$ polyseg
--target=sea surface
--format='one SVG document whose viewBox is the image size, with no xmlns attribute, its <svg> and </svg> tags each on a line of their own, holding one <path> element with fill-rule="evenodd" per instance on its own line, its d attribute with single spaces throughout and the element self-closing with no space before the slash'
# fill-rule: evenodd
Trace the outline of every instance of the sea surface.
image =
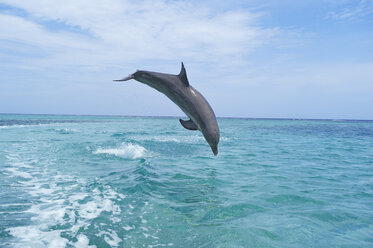
<svg viewBox="0 0 373 248">
<path fill-rule="evenodd" d="M 219 154 L 215 158 L 200 132 L 183 129 L 177 118 L 32 115 L 4 115 L 0 116 L 0 247 L 136 247 L 361 247 L 373 247 L 373 121 L 236 119 L 218 119 L 221 131 Z"/>
</svg>

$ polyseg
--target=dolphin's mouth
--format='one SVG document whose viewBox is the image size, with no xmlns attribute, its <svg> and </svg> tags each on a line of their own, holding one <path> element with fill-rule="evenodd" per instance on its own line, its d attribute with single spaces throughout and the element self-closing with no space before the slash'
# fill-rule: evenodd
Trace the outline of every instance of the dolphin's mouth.
<svg viewBox="0 0 373 248">
<path fill-rule="evenodd" d="M 215 147 L 211 147 L 212 151 L 215 156 L 217 156 L 218 152 L 218 150 L 217 146 Z"/>
<path fill-rule="evenodd" d="M 127 81 L 133 79 L 134 79 L 134 75 L 132 74 L 130 74 L 130 75 L 122 79 L 116 80 L 112 80 L 117 82 L 122 81 Z"/>
</svg>

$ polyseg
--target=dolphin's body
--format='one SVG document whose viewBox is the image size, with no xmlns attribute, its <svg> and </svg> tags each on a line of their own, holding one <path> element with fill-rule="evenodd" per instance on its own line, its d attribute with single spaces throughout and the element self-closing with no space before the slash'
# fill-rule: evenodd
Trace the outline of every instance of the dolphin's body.
<svg viewBox="0 0 373 248">
<path fill-rule="evenodd" d="M 220 136 L 220 133 L 215 114 L 208 102 L 200 93 L 189 84 L 184 66 L 182 62 L 182 67 L 179 75 L 175 75 L 155 72 L 138 70 L 138 71 L 120 80 L 113 80 L 116 81 L 126 81 L 132 79 L 134 79 L 147 85 L 159 91 L 164 94 L 176 104 L 180 107 L 183 112 L 191 119 L 186 121 L 180 119 L 180 122 L 184 128 L 191 130 L 200 130 L 213 151 L 214 155 L 218 155 L 218 144 Z"/>
</svg>

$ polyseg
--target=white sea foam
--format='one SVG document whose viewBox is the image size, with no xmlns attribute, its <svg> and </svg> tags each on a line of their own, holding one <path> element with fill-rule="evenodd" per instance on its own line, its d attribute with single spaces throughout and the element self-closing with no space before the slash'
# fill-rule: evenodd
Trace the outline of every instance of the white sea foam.
<svg viewBox="0 0 373 248">
<path fill-rule="evenodd" d="M 113 222 L 111 223 L 118 223 L 122 221 L 122 219 L 117 217 L 112 217 L 109 219 Z"/>
<path fill-rule="evenodd" d="M 113 155 L 124 158 L 133 159 L 141 158 L 145 157 L 147 150 L 143 147 L 139 145 L 135 144 L 127 143 L 122 143 L 121 146 L 114 148 L 99 148 L 95 151 L 92 153 L 97 154 L 108 154 Z"/>
<path fill-rule="evenodd" d="M 120 206 L 114 202 L 123 199 L 127 196 L 117 192 L 109 186 L 105 186 L 102 188 L 94 188 L 89 194 L 80 190 L 87 187 L 88 182 L 82 179 L 67 175 L 59 174 L 51 176 L 46 166 L 49 165 L 40 165 L 29 167 L 24 167 L 28 162 L 37 163 L 31 158 L 27 158 L 24 162 L 18 154 L 6 155 L 8 165 L 13 166 L 6 169 L 10 176 L 19 176 L 28 179 L 17 182 L 18 186 L 37 200 L 26 210 L 22 212 L 32 215 L 30 216 L 31 223 L 27 226 L 11 227 L 6 230 L 16 239 L 11 243 L 12 247 L 65 247 L 69 246 L 78 248 L 85 247 L 93 248 L 97 246 L 89 246 L 89 238 L 79 231 L 89 226 L 92 219 L 99 217 L 102 212 L 109 212 L 112 223 L 116 223 L 121 221 L 120 215 L 121 211 Z M 112 247 L 118 246 L 121 240 L 115 232 L 110 232 L 105 235 L 104 240 Z M 55 230 L 51 227 L 70 224 L 70 229 L 64 231 L 77 238 L 76 242 L 71 241 L 61 236 L 62 230 Z M 80 203 L 88 198 L 89 202 Z M 66 187 L 65 183 L 72 183 Z"/>
<path fill-rule="evenodd" d="M 76 194 L 69 196 L 69 200 L 72 202 L 76 202 L 77 201 L 82 200 L 87 197 L 88 197 L 88 194 L 84 193 L 79 193 L 81 194 Z"/>
<path fill-rule="evenodd" d="M 123 229 L 127 231 L 134 229 L 135 229 L 135 226 L 131 225 L 133 226 L 126 225 L 122 227 L 124 228 Z"/>
<path fill-rule="evenodd" d="M 71 177 L 58 175 L 50 178 L 49 189 L 44 189 L 45 181 L 35 178 L 26 182 L 21 183 L 29 193 L 39 199 L 39 203 L 32 205 L 29 209 L 23 212 L 32 214 L 32 218 L 33 224 L 26 227 L 15 227 L 7 229 L 11 235 L 18 239 L 14 246 L 17 247 L 65 247 L 68 245 L 75 247 L 86 247 L 93 248 L 97 246 L 89 246 L 89 239 L 84 235 L 80 233 L 77 237 L 78 241 L 74 243 L 60 236 L 61 231 L 49 229 L 53 226 L 58 225 L 72 224 L 72 227 L 68 230 L 71 235 L 77 235 L 79 230 L 90 225 L 92 219 L 99 217 L 101 213 L 105 211 L 110 213 L 113 223 L 120 221 L 119 215 L 121 211 L 119 207 L 113 200 L 120 199 L 125 196 L 118 193 L 108 186 L 101 190 L 97 188 L 93 189 L 90 195 L 79 192 L 74 193 L 70 192 L 68 197 L 65 191 L 70 189 L 57 185 L 63 181 L 70 181 Z M 111 246 L 114 247 L 118 245 L 121 240 L 116 233 L 107 233 L 103 239 Z M 83 204 L 78 202 L 83 200 L 87 197 L 92 197 L 92 200 Z"/>
<path fill-rule="evenodd" d="M 12 247 L 23 247 L 21 248 L 30 247 L 48 247 L 63 248 L 67 246 L 68 240 L 60 236 L 61 231 L 57 230 L 52 230 L 47 232 L 43 231 L 41 226 L 23 226 L 10 228 L 8 230 L 11 235 L 18 238 L 19 242 L 15 244 L 12 244 Z"/>
<path fill-rule="evenodd" d="M 77 237 L 78 241 L 74 244 L 76 248 L 96 248 L 96 246 L 95 245 L 89 246 L 89 240 L 85 235 L 81 234 Z"/>
<path fill-rule="evenodd" d="M 29 209 L 26 212 L 32 213 L 34 215 L 31 219 L 31 220 L 39 222 L 43 224 L 46 223 L 52 223 L 52 225 L 59 224 L 64 224 L 65 222 L 64 217 L 67 212 L 67 206 L 62 205 L 64 201 L 63 199 L 59 200 L 55 200 L 53 201 L 43 198 L 41 199 L 43 204 L 34 205 Z"/>
<path fill-rule="evenodd" d="M 87 219 L 92 219 L 96 218 L 104 211 L 111 212 L 114 214 L 119 214 L 121 209 L 110 200 L 108 199 L 103 199 L 96 197 L 96 199 L 87 203 L 79 205 L 79 213 L 80 217 Z"/>
<path fill-rule="evenodd" d="M 103 236 L 105 241 L 112 247 L 117 247 L 122 240 L 123 239 L 119 238 L 116 232 L 112 230 L 108 230 L 111 232 L 106 231 L 102 231 L 97 235 L 99 236 Z"/>
</svg>

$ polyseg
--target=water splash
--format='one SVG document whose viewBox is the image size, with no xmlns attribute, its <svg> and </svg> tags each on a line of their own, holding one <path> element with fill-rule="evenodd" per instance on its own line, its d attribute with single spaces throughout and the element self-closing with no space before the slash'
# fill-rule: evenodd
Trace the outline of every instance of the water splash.
<svg viewBox="0 0 373 248">
<path fill-rule="evenodd" d="M 147 150 L 143 147 L 139 145 L 130 143 L 122 143 L 119 147 L 109 148 L 99 148 L 95 151 L 92 153 L 97 154 L 107 154 L 112 155 L 123 158 L 129 159 L 133 159 L 144 158 L 147 154 Z"/>
</svg>

